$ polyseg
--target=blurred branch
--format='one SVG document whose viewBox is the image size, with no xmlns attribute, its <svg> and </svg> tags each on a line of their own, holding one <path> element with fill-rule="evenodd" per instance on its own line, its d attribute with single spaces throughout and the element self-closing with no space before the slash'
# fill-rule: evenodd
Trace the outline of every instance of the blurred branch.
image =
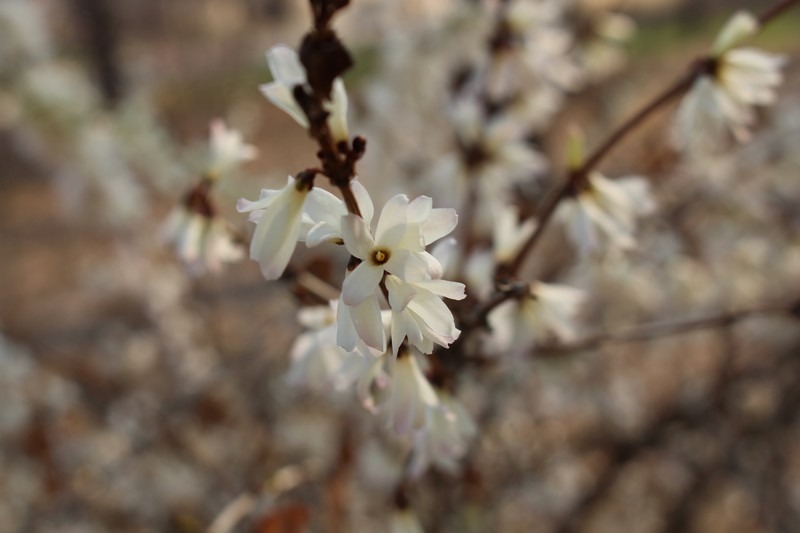
<svg viewBox="0 0 800 533">
<path fill-rule="evenodd" d="M 340 291 L 322 279 L 313 274 L 307 270 L 298 270 L 291 271 L 297 287 L 325 303 L 338 299 L 340 295 Z"/>
<path fill-rule="evenodd" d="M 619 127 L 588 157 L 580 168 L 570 171 L 564 180 L 554 187 L 544 200 L 534 216 L 537 225 L 535 230 L 509 264 L 498 269 L 501 277 L 512 278 L 518 275 L 522 266 L 539 241 L 561 202 L 567 198 L 578 184 L 582 182 L 612 150 L 617 145 L 652 114 L 687 91 L 692 85 L 707 69 L 708 60 L 704 58 L 692 62 L 686 72 L 677 80 L 643 107 Z"/>
<path fill-rule="evenodd" d="M 350 486 L 353 474 L 354 463 L 356 452 L 356 445 L 351 424 L 345 422 L 341 430 L 338 457 L 335 466 L 326 483 L 326 505 L 328 518 L 327 531 L 342 532 L 349 531 L 348 520 L 351 498 Z"/>
<path fill-rule="evenodd" d="M 119 68 L 117 55 L 119 28 L 113 13 L 114 4 L 109 0 L 72 0 L 74 11 L 82 27 L 92 66 L 98 81 L 105 102 L 108 107 L 114 107 L 123 96 L 123 83 Z"/>
<path fill-rule="evenodd" d="M 614 487 L 624 471 L 624 467 L 642 456 L 646 451 L 665 446 L 674 434 L 675 425 L 701 429 L 715 436 L 715 441 L 724 445 L 721 454 L 695 466 L 695 478 L 666 516 L 667 521 L 664 531 L 684 531 L 699 505 L 698 494 L 709 487 L 707 481 L 722 468 L 729 472 L 728 464 L 736 460 L 734 448 L 741 445 L 744 438 L 757 439 L 775 447 L 776 434 L 789 429 L 795 419 L 800 403 L 800 387 L 796 379 L 800 374 L 800 362 L 795 351 L 790 351 L 768 370 L 774 382 L 779 382 L 778 376 L 791 376 L 786 387 L 779 396 L 781 401 L 773 416 L 746 432 L 736 422 L 723 401 L 738 384 L 740 380 L 750 377 L 753 369 L 743 368 L 734 372 L 732 365 L 732 353 L 726 350 L 718 367 L 716 381 L 707 397 L 690 405 L 677 402 L 652 419 L 646 430 L 633 437 L 612 438 L 605 443 L 594 443 L 595 447 L 606 448 L 609 463 L 594 485 L 564 517 L 563 522 L 555 529 L 559 533 L 572 533 L 580 530 L 585 520 Z M 730 339 L 723 339 L 723 346 L 728 348 Z"/>
<path fill-rule="evenodd" d="M 754 317 L 774 315 L 800 317 L 800 302 L 794 301 L 788 304 L 779 304 L 734 311 L 694 318 L 660 321 L 622 328 L 615 331 L 597 333 L 571 344 L 536 347 L 533 351 L 533 356 L 552 356 L 599 348 L 603 344 L 623 343 L 654 340 L 661 338 L 683 334 L 703 329 L 726 328 L 740 322 Z"/>
<path fill-rule="evenodd" d="M 556 185 L 546 197 L 534 215 L 537 225 L 536 229 L 509 264 L 498 266 L 497 278 L 507 280 L 517 277 L 527 257 L 531 254 L 551 220 L 561 202 L 569 196 L 572 192 L 619 143 L 656 111 L 680 96 L 690 88 L 696 80 L 712 67 L 713 59 L 706 57 L 701 57 L 691 62 L 686 72 L 676 81 L 610 134 L 608 138 L 586 159 L 582 166 L 569 172 L 562 182 Z M 759 19 L 762 26 L 778 17 L 799 1 L 797 0 L 784 0 L 765 12 Z"/>
<path fill-rule="evenodd" d="M 784 0 L 763 13 L 759 18 L 759 23 L 762 27 L 781 15 L 789 9 L 795 6 L 798 2 L 798 0 Z"/>
</svg>

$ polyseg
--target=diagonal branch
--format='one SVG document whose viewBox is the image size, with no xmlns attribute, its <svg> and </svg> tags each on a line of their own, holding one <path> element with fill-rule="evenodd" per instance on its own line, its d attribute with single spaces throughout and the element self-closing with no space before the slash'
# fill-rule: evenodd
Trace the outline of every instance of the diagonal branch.
<svg viewBox="0 0 800 533">
<path fill-rule="evenodd" d="M 562 182 L 556 185 L 545 198 L 534 217 L 538 226 L 510 263 L 503 268 L 503 275 L 507 277 L 516 277 L 525 261 L 537 244 L 560 204 L 569 194 L 575 185 L 585 178 L 612 150 L 617 145 L 652 114 L 681 95 L 690 88 L 696 79 L 706 71 L 707 60 L 701 59 L 692 62 L 689 69 L 675 82 L 643 107 L 630 118 L 616 129 L 586 160 L 581 167 L 570 172 Z"/>
<path fill-rule="evenodd" d="M 762 28 L 769 23 L 797 4 L 799 0 L 785 0 L 775 5 L 766 11 L 758 18 L 759 24 Z"/>
<path fill-rule="evenodd" d="M 788 304 L 776 304 L 710 315 L 694 318 L 660 321 L 640 325 L 621 328 L 614 331 L 596 333 L 574 343 L 561 345 L 540 346 L 533 350 L 533 355 L 537 357 L 544 357 L 561 355 L 598 348 L 602 345 L 654 340 L 667 337 L 679 335 L 705 329 L 711 329 L 728 327 L 751 318 L 774 315 L 779 316 L 800 316 L 800 301 L 794 301 Z"/>
</svg>

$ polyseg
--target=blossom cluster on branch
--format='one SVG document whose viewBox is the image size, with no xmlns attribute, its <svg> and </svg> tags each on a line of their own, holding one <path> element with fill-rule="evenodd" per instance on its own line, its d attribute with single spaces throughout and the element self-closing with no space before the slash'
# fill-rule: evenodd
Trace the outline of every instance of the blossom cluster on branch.
<svg viewBox="0 0 800 533">
<path fill-rule="evenodd" d="M 587 48 L 568 29 L 569 8 L 563 2 L 511 0 L 469 9 L 486 9 L 481 16 L 491 21 L 481 50 L 472 51 L 437 94 L 444 98 L 442 119 L 452 127 L 449 140 L 432 144 L 438 155 L 407 166 L 425 179 L 408 180 L 408 189 L 388 198 L 378 214 L 367 186 L 375 180 L 360 178 L 355 167 L 379 168 L 381 163 L 368 162 L 365 137 L 351 135 L 348 123 L 348 97 L 342 77 L 354 62 L 330 23 L 346 2 L 311 0 L 314 24 L 297 51 L 283 44 L 266 53 L 273 81 L 260 87 L 267 99 L 291 116 L 317 144 L 317 164 L 293 174 L 282 189 L 264 189 L 256 200 L 240 199 L 236 207 L 255 225 L 249 252 L 268 281 L 283 276 L 299 242 L 310 248 L 333 245 L 346 258 L 339 297 L 319 306 L 302 308 L 298 316 L 305 330 L 292 346 L 290 381 L 310 388 L 343 390 L 354 386 L 362 405 L 382 418 L 400 435 L 411 437 L 407 476 L 418 477 L 431 465 L 454 472 L 478 429 L 457 397 L 458 374 L 470 359 L 535 352 L 537 346 L 568 343 L 580 339 L 578 318 L 589 296 L 586 291 L 544 278 L 533 280 L 525 268 L 550 221 L 558 221 L 580 264 L 588 264 L 609 253 L 635 250 L 640 220 L 657 212 L 654 190 L 645 176 L 607 177 L 597 169 L 602 159 L 652 112 L 683 96 L 673 133 L 679 148 L 694 152 L 732 140 L 745 142 L 755 124 L 755 107 L 774 103 L 786 58 L 739 45 L 758 31 L 762 21 L 747 13 L 738 13 L 726 24 L 709 53 L 691 63 L 683 77 L 616 129 L 591 153 L 575 135 L 565 166 L 550 161 L 539 141 L 570 94 L 596 81 L 599 73 L 586 67 Z M 253 156 L 252 149 L 217 123 L 212 130 L 212 151 L 215 155 L 206 177 L 189 193 L 167 232 L 184 260 L 216 269 L 222 261 L 235 259 L 233 241 L 218 222 L 207 194 L 214 175 Z M 609 35 L 629 35 L 632 23 L 620 14 L 606 12 Z M 371 101 L 387 108 L 406 102 L 400 97 L 373 92 Z M 419 145 L 398 138 L 397 152 L 420 153 Z M 401 131 L 407 118 L 397 109 L 392 129 Z M 567 166 L 560 181 L 551 178 L 557 167 Z M 421 67 L 412 53 L 407 69 Z"/>
</svg>

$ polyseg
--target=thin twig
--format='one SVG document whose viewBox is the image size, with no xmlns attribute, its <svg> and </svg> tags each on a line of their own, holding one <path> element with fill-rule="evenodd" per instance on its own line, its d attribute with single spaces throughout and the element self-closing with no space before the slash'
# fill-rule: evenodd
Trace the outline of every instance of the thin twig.
<svg viewBox="0 0 800 533">
<path fill-rule="evenodd" d="M 326 104 L 331 101 L 331 91 L 335 80 L 352 66 L 352 59 L 349 53 L 330 26 L 333 16 L 340 10 L 348 5 L 349 0 L 310 0 L 315 27 L 302 39 L 299 55 L 307 74 L 308 86 L 299 85 L 292 88 L 294 99 L 303 111 L 309 123 L 308 132 L 318 145 L 317 156 L 321 163 L 321 171 L 341 193 L 348 211 L 360 217 L 361 212 L 350 184 L 356 175 L 356 162 L 365 154 L 366 144 L 365 138 L 356 136 L 350 144 L 349 140 L 335 139 L 327 121 L 330 115 Z"/>
<path fill-rule="evenodd" d="M 605 344 L 612 344 L 654 340 L 704 329 L 711 329 L 719 327 L 728 327 L 748 319 L 761 316 L 778 315 L 792 316 L 797 313 L 797 301 L 790 304 L 773 305 L 722 313 L 695 318 L 661 321 L 641 325 L 622 328 L 615 331 L 597 333 L 571 344 L 538 347 L 532 352 L 536 357 L 562 355 L 587 350 L 595 349 Z"/>
<path fill-rule="evenodd" d="M 763 13 L 758 19 L 760 26 L 762 27 L 769 23 L 789 9 L 797 4 L 799 0 L 785 0 L 782 2 L 778 3 Z"/>
<path fill-rule="evenodd" d="M 337 300 L 340 296 L 340 291 L 325 281 L 306 270 L 297 271 L 295 282 L 299 287 L 323 301 L 328 302 L 332 300 Z"/>
<path fill-rule="evenodd" d="M 512 277 L 517 276 L 526 259 L 539 241 L 561 202 L 568 196 L 574 185 L 586 177 L 613 148 L 655 111 L 678 97 L 691 87 L 694 82 L 704 71 L 704 60 L 692 62 L 689 69 L 674 83 L 648 103 L 613 132 L 586 160 L 581 167 L 570 172 L 565 179 L 554 187 L 545 199 L 535 215 L 537 226 L 535 230 L 519 251 L 505 270 L 504 275 Z"/>
<path fill-rule="evenodd" d="M 586 177 L 613 148 L 651 114 L 689 89 L 697 78 L 707 72 L 709 59 L 701 58 L 692 62 L 683 76 L 644 107 L 616 130 L 590 155 L 579 169 L 573 171 L 559 184 L 551 192 L 545 199 L 535 216 L 537 228 L 509 265 L 501 270 L 503 275 L 512 277 L 517 276 L 527 257 L 536 245 L 559 205 L 568 195 L 575 184 Z M 763 13 L 759 18 L 759 22 L 762 27 L 782 14 L 799 2 L 800 0 L 784 0 Z"/>
</svg>

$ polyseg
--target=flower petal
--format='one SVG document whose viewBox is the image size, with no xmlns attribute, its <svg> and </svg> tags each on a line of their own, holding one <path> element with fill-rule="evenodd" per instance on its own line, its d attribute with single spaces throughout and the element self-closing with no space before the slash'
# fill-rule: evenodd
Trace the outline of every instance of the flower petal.
<svg viewBox="0 0 800 533">
<path fill-rule="evenodd" d="M 365 261 L 360 264 L 345 278 L 342 289 L 342 299 L 347 305 L 354 306 L 359 304 L 374 293 L 380 282 L 383 276 L 383 268 L 372 264 L 368 261 Z"/>
<path fill-rule="evenodd" d="M 297 52 L 292 48 L 286 45 L 281 44 L 273 47 L 267 52 L 267 61 L 274 80 L 278 83 L 291 88 L 296 85 L 306 84 L 307 79 L 307 75 L 299 59 Z"/>
<path fill-rule="evenodd" d="M 717 57 L 738 44 L 743 40 L 753 35 L 757 32 L 759 24 L 757 18 L 753 15 L 745 11 L 739 11 L 732 16 L 720 32 L 712 47 L 711 52 L 713 56 Z"/>
<path fill-rule="evenodd" d="M 398 194 L 389 200 L 384 206 L 379 219 L 375 233 L 375 240 L 382 246 L 393 246 L 399 242 L 403 237 L 406 229 L 407 211 L 409 200 L 407 196 L 403 194 Z"/>
<path fill-rule="evenodd" d="M 299 191 L 290 183 L 277 197 L 258 222 L 250 247 L 250 257 L 259 262 L 262 273 L 267 280 L 277 279 L 283 273 L 296 246 L 302 219 L 302 209 L 304 201 L 307 196 L 307 191 Z"/>
<path fill-rule="evenodd" d="M 272 83 L 264 84 L 259 87 L 260 90 L 269 101 L 287 113 L 299 124 L 306 129 L 309 126 L 307 118 L 301 107 L 297 103 L 292 92 L 292 89 L 282 84 L 273 81 Z"/>
<path fill-rule="evenodd" d="M 389 304 L 393 311 L 399 312 L 403 310 L 416 294 L 416 292 L 411 284 L 405 283 L 400 279 L 393 275 L 388 275 L 386 278 L 386 285 L 389 296 Z"/>
<path fill-rule="evenodd" d="M 377 297 L 373 295 L 364 300 L 358 305 L 349 309 L 353 325 L 358 335 L 365 344 L 382 352 L 386 351 L 386 338 L 380 308 Z"/>
<path fill-rule="evenodd" d="M 458 215 L 454 209 L 442 208 L 432 209 L 429 217 L 423 224 L 421 229 L 424 245 L 427 246 L 452 232 L 458 222 Z"/>
<path fill-rule="evenodd" d="M 368 228 L 370 226 L 374 215 L 374 206 L 370 196 L 367 190 L 358 179 L 353 179 L 350 183 L 351 189 L 356 199 L 363 218 Z"/>
<path fill-rule="evenodd" d="M 327 120 L 328 125 L 335 142 L 347 142 L 349 139 L 347 120 L 347 115 L 348 99 L 344 84 L 340 78 L 336 78 L 333 84 L 330 102 L 326 102 L 325 108 L 330 114 Z"/>
<path fill-rule="evenodd" d="M 452 281 L 437 279 L 433 280 L 416 282 L 414 285 L 429 291 L 438 296 L 455 300 L 460 300 L 466 298 L 465 285 L 462 283 Z"/>
<path fill-rule="evenodd" d="M 356 215 L 350 213 L 342 217 L 342 236 L 346 249 L 354 256 L 365 261 L 375 248 L 375 242 L 364 220 Z"/>
<path fill-rule="evenodd" d="M 358 336 L 350 312 L 351 308 L 340 299 L 337 304 L 337 311 L 336 315 L 337 319 L 336 343 L 346 351 L 354 351 L 358 342 Z"/>
</svg>

